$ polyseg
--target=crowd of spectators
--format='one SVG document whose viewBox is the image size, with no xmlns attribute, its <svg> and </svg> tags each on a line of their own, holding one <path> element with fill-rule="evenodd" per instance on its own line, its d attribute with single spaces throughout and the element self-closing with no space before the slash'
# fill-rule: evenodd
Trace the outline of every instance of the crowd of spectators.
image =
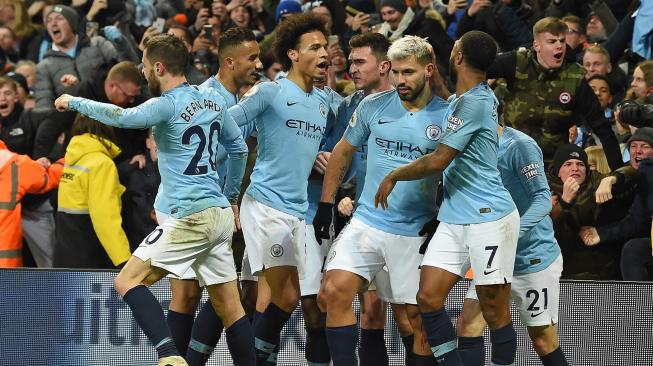
<svg viewBox="0 0 653 366">
<path fill-rule="evenodd" d="M 52 103 L 62 92 L 124 107 L 136 106 L 150 98 L 140 66 L 144 39 L 163 32 L 182 38 L 190 55 L 185 74 L 190 83 L 199 84 L 217 72 L 219 34 L 234 26 L 252 29 L 260 45 L 263 68 L 259 76 L 261 81 L 275 80 L 283 71 L 273 52 L 276 25 L 297 13 L 312 12 L 321 15 L 330 33 L 328 49 L 330 62 L 327 86 L 344 97 L 355 91 L 348 64 L 349 38 L 364 32 L 379 32 L 392 41 L 406 35 L 425 37 L 434 49 L 438 69 L 446 85 L 453 86 L 448 74 L 450 52 L 456 39 L 469 30 L 482 30 L 493 36 L 502 52 L 488 73 L 502 106 L 502 122 L 530 134 L 542 148 L 553 198 L 551 216 L 564 261 L 563 278 L 653 280 L 651 236 L 653 144 L 653 117 L 649 105 L 653 103 L 653 2 L 633 0 L 312 0 L 0 0 L 0 219 L 0 266 L 111 268 L 120 267 L 143 238 L 157 225 L 152 206 L 159 182 L 155 147 L 148 131 L 109 128 L 72 112 L 56 113 Z M 70 179 L 74 171 L 86 173 L 83 181 Z M 63 157 L 66 165 L 63 172 L 57 166 Z M 255 142 L 249 145 L 255 157 Z M 60 181 L 59 189 L 48 191 Z"/>
</svg>

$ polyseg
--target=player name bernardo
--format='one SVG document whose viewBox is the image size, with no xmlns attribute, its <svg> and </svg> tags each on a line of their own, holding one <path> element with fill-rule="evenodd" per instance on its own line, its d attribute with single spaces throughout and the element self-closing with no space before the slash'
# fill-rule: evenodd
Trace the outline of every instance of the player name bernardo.
<svg viewBox="0 0 653 366">
<path fill-rule="evenodd" d="M 220 112 L 221 110 L 220 104 L 209 99 L 203 99 L 203 104 L 198 100 L 193 100 L 184 108 L 185 112 L 182 112 L 180 116 L 183 119 L 187 122 L 189 122 L 196 112 L 206 109 L 211 110 L 216 112 Z"/>
<path fill-rule="evenodd" d="M 406 159 L 414 160 L 429 153 L 434 151 L 434 149 L 424 148 L 418 145 L 414 145 L 410 143 L 406 143 L 401 141 L 394 141 L 380 138 L 376 137 L 375 140 L 376 145 L 385 150 L 383 154 L 400 157 Z"/>
</svg>

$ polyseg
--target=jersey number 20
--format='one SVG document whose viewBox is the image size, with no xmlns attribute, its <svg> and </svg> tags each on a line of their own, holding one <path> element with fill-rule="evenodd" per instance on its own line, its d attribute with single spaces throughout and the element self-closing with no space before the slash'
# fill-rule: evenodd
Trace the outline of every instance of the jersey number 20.
<svg viewBox="0 0 653 366">
<path fill-rule="evenodd" d="M 193 136 L 197 136 L 199 139 L 195 153 L 188 165 L 184 171 L 184 175 L 200 175 L 205 174 L 209 171 L 207 165 L 198 165 L 200 162 L 203 156 L 205 148 L 207 148 L 209 156 L 209 165 L 213 171 L 217 171 L 217 142 L 216 145 L 216 151 L 213 151 L 214 134 L 217 140 L 220 134 L 220 124 L 217 122 L 213 122 L 210 126 L 208 137 L 208 148 L 207 145 L 207 138 L 202 127 L 197 125 L 192 126 L 186 130 L 182 136 L 182 145 L 190 145 Z"/>
</svg>

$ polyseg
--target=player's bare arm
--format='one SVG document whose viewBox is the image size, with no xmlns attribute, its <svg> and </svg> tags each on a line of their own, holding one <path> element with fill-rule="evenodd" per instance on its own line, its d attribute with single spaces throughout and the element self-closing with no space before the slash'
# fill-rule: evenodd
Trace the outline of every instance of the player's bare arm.
<svg viewBox="0 0 653 366">
<path fill-rule="evenodd" d="M 356 151 L 356 147 L 352 145 L 343 138 L 336 145 L 333 150 L 327 166 L 325 174 L 321 199 L 321 202 L 326 202 L 333 203 L 339 186 L 346 174 L 351 163 L 353 155 Z"/>
<path fill-rule="evenodd" d="M 388 208 L 387 200 L 397 181 L 405 181 L 421 179 L 427 176 L 444 170 L 451 162 L 458 155 L 459 151 L 444 144 L 439 144 L 436 150 L 416 160 L 409 164 L 405 165 L 390 172 L 381 183 L 377 191 L 375 198 L 375 208 L 380 204 L 383 209 Z"/>
</svg>

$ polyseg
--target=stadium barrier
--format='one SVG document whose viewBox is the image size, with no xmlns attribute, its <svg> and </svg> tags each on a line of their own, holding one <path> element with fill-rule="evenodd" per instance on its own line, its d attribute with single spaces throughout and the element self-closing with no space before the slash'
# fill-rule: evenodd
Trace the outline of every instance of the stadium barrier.
<svg viewBox="0 0 653 366">
<path fill-rule="evenodd" d="M 19 269 L 2 269 L 0 275 L 0 365 L 17 366 L 59 365 L 64 366 L 109 365 L 156 365 L 154 349 L 132 318 L 128 307 L 113 289 L 113 280 L 117 272 Z M 562 347 L 572 365 L 653 365 L 653 283 L 570 281 L 564 281 L 561 285 L 560 314 L 559 330 Z M 306 365 L 303 355 L 306 340 L 300 311 L 296 310 L 282 334 L 283 344 L 278 360 L 279 365 Z M 532 349 L 525 329 L 520 323 L 513 306 L 513 316 L 518 334 L 517 365 L 542 365 Z M 403 348 L 393 321 L 390 316 L 385 335 L 391 365 L 403 365 Z M 464 281 L 456 285 L 447 302 L 448 311 L 454 321 L 460 313 L 463 298 L 469 283 Z M 208 365 L 231 365 L 224 334 Z M 171 295 L 165 278 L 151 288 L 166 309 Z M 354 307 L 358 313 L 359 305 L 357 301 Z M 486 348 L 489 339 L 486 331 Z"/>
</svg>

